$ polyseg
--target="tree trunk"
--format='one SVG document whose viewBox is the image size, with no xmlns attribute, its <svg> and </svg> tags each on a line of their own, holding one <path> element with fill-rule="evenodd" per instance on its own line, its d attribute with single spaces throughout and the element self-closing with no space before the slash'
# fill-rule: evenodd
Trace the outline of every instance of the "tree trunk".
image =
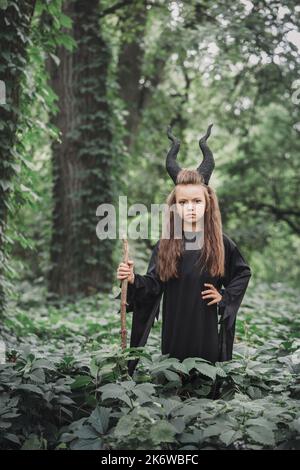
<svg viewBox="0 0 300 470">
<path fill-rule="evenodd" d="M 21 90 L 21 82 L 22 76 L 26 63 L 26 50 L 29 39 L 30 26 L 35 4 L 35 0 L 25 0 L 21 2 L 15 2 L 7 8 L 0 8 L 0 59 L 1 67 L 0 78 L 1 82 L 0 113 L 0 187 L 0 313 L 4 311 L 5 303 L 4 282 L 6 259 L 5 247 L 6 243 L 5 232 L 9 208 L 9 199 L 15 173 L 15 158 L 14 153 L 16 141 L 16 134 L 20 110 L 19 106 Z"/>
<path fill-rule="evenodd" d="M 142 74 L 142 70 L 144 55 L 144 47 L 143 45 L 145 34 L 147 15 L 147 10 L 143 2 L 132 6 L 128 6 L 122 13 L 121 29 L 122 35 L 118 64 L 118 79 L 120 96 L 123 100 L 126 106 L 128 113 L 126 117 L 126 128 L 127 134 L 124 141 L 129 151 L 134 142 L 134 137 L 137 133 L 138 123 L 141 118 L 141 91 L 142 87 L 140 81 Z M 135 31 L 133 36 L 131 29 Z"/>
<path fill-rule="evenodd" d="M 87 295 L 101 290 L 105 291 L 109 289 L 113 278 L 112 267 L 112 252 L 115 241 L 111 240 L 100 241 L 96 235 L 96 209 L 102 203 L 113 203 L 112 169 L 110 111 L 107 101 L 107 77 L 110 55 L 107 45 L 102 38 L 98 12 L 99 0 L 77 0 L 65 2 L 65 13 L 73 19 L 73 36 L 77 43 L 77 48 L 71 52 L 60 46 L 57 52 L 60 62 L 58 68 L 52 62 L 51 82 L 58 99 L 59 111 L 52 121 L 61 132 L 61 142 L 53 143 L 53 231 L 51 247 L 51 269 L 49 279 L 49 291 L 59 297 L 73 296 L 80 293 Z"/>
</svg>

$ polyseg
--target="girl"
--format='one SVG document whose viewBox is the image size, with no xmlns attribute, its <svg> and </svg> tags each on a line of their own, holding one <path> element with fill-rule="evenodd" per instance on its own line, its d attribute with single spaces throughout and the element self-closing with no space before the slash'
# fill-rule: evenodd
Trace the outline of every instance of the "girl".
<svg viewBox="0 0 300 470">
<path fill-rule="evenodd" d="M 221 216 L 216 195 L 212 188 L 207 184 L 212 171 L 213 165 L 207 170 L 207 157 L 202 163 L 206 164 L 206 171 L 193 170 L 177 168 L 173 173 L 170 169 L 170 154 L 174 146 L 174 142 L 167 158 L 167 168 L 176 184 L 167 199 L 167 214 L 161 239 L 155 244 L 146 275 L 135 273 L 133 261 L 119 264 L 116 277 L 120 280 L 128 278 L 127 311 L 133 311 L 133 318 L 130 343 L 131 347 L 144 346 L 156 316 L 158 318 L 160 302 L 163 293 L 161 349 L 162 353 L 182 360 L 188 357 L 201 357 L 211 362 L 231 360 L 236 317 L 251 275 L 251 271 L 235 243 L 222 232 Z M 132 375 L 138 360 L 128 362 L 130 376 Z M 218 313 L 220 317 L 220 331 L 218 331 Z"/>
</svg>

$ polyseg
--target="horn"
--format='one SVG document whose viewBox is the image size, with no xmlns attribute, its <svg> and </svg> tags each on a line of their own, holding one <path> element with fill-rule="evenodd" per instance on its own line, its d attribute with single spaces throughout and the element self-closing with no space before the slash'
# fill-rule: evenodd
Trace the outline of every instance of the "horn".
<svg viewBox="0 0 300 470">
<path fill-rule="evenodd" d="M 200 138 L 199 142 L 199 146 L 201 150 L 203 155 L 203 159 L 197 170 L 199 173 L 203 178 L 206 185 L 208 185 L 209 181 L 210 178 L 215 166 L 215 163 L 213 155 L 206 142 L 210 135 L 213 124 L 209 124 L 206 134 L 202 137 Z"/>
<path fill-rule="evenodd" d="M 180 145 L 180 141 L 173 135 L 171 130 L 171 126 L 168 126 L 167 132 L 168 138 L 172 141 L 172 145 L 167 155 L 166 160 L 166 168 L 175 185 L 176 185 L 177 176 L 179 172 L 181 169 L 176 160 L 178 152 L 179 152 Z"/>
</svg>

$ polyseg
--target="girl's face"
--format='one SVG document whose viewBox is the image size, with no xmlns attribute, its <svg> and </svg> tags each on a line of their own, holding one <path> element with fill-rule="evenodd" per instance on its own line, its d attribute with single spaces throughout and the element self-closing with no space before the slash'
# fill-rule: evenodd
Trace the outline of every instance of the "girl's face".
<svg viewBox="0 0 300 470">
<path fill-rule="evenodd" d="M 204 220 L 204 214 L 206 205 L 205 198 L 204 190 L 201 185 L 193 184 L 182 185 L 178 184 L 175 191 L 176 197 L 176 209 L 184 224 L 188 229 L 193 226 L 197 226 L 199 230 L 201 228 L 199 222 Z"/>
</svg>

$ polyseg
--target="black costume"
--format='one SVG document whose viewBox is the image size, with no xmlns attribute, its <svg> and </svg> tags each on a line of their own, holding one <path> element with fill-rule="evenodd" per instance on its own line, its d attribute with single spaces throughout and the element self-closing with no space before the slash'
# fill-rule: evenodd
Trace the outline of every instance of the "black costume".
<svg viewBox="0 0 300 470">
<path fill-rule="evenodd" d="M 126 311 L 133 313 L 130 347 L 136 347 L 145 346 L 152 326 L 159 315 L 161 298 L 163 297 L 162 316 L 162 329 L 161 344 L 162 354 L 167 354 L 180 360 L 189 357 L 201 357 L 211 362 L 231 360 L 235 329 L 236 316 L 246 290 L 251 274 L 251 270 L 236 245 L 228 236 L 223 233 L 223 240 L 225 251 L 225 272 L 224 277 L 211 277 L 205 269 L 201 274 L 199 266 L 194 265 L 200 254 L 201 249 L 187 249 L 187 242 L 195 241 L 195 237 L 202 236 L 201 232 L 184 231 L 183 246 L 183 253 L 179 262 L 178 269 L 179 277 L 170 279 L 164 283 L 159 277 L 156 268 L 156 263 L 160 240 L 154 246 L 146 275 L 135 274 L 134 284 L 128 283 Z M 197 169 L 203 178 L 204 183 L 208 184 L 214 165 L 213 155 L 205 142 L 210 134 L 212 125 L 210 125 L 206 134 L 199 142 L 204 158 L 201 164 Z M 176 184 L 177 175 L 181 169 L 176 161 L 176 157 L 179 150 L 180 143 L 172 134 L 169 127 L 168 136 L 172 142 L 172 146 L 167 155 L 166 166 L 168 172 Z M 201 291 L 208 289 L 203 283 L 212 283 L 222 295 L 222 299 L 218 304 L 206 305 L 213 299 L 202 299 Z M 128 371 L 131 376 L 139 360 L 130 360 L 128 364 Z M 120 298 L 120 294 L 115 298 Z M 218 314 L 220 318 L 218 323 Z"/>
<path fill-rule="evenodd" d="M 212 277 L 205 271 L 200 274 L 199 269 L 194 264 L 199 255 L 200 250 L 184 250 L 179 266 L 179 278 L 174 278 L 162 283 L 156 271 L 156 262 L 159 245 L 159 240 L 154 246 L 146 275 L 135 274 L 134 284 L 128 284 L 127 299 L 127 311 L 133 313 L 130 347 L 145 346 L 155 318 L 159 319 L 160 303 L 163 296 L 161 349 L 163 354 L 168 354 L 181 360 L 187 357 L 201 357 L 212 362 L 231 360 L 234 339 L 236 315 L 245 293 L 251 275 L 251 271 L 236 245 L 228 236 L 223 233 L 223 239 L 225 250 L 225 274 L 223 278 Z M 207 288 L 203 283 L 211 283 L 222 293 L 222 299 L 219 304 L 207 305 L 212 299 L 202 299 L 201 292 Z M 128 369 L 132 376 L 138 360 L 128 361 Z M 191 237 L 190 232 L 185 232 L 184 244 L 186 244 L 186 234 Z M 220 328 L 218 333 L 218 313 Z"/>
</svg>

